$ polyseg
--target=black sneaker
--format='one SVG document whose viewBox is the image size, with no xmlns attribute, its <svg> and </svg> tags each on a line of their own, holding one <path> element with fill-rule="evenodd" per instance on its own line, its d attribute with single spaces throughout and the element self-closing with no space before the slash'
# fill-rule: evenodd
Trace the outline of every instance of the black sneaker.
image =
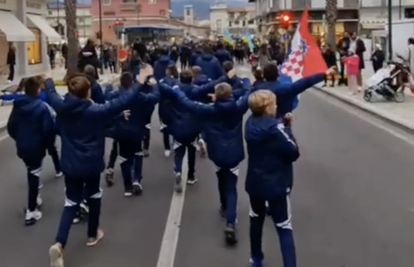
<svg viewBox="0 0 414 267">
<path fill-rule="evenodd" d="M 133 186 L 133 194 L 136 195 L 141 195 L 143 190 L 143 189 L 142 185 L 138 182 L 134 182 L 132 186 Z"/>
<path fill-rule="evenodd" d="M 145 157 L 149 157 L 150 155 L 149 150 L 148 149 L 144 149 L 143 152 L 143 156 Z"/>
<path fill-rule="evenodd" d="M 227 244 L 231 246 L 232 245 L 234 245 L 238 242 L 236 234 L 236 229 L 234 224 L 227 224 L 227 225 L 224 232 L 225 234 L 225 239 Z"/>
<path fill-rule="evenodd" d="M 105 178 L 107 186 L 110 187 L 112 187 L 114 184 L 114 173 L 113 169 L 107 169 Z"/>
<path fill-rule="evenodd" d="M 72 222 L 74 224 L 79 224 L 83 219 L 83 217 L 80 211 L 78 211 L 75 216 Z"/>
<path fill-rule="evenodd" d="M 222 205 L 219 210 L 220 215 L 222 218 L 226 218 L 226 212 L 227 212 L 225 208 L 224 209 Z"/>
<path fill-rule="evenodd" d="M 187 184 L 192 185 L 194 185 L 197 181 L 198 183 L 198 179 L 193 176 L 189 176 L 187 180 Z"/>
<path fill-rule="evenodd" d="M 175 192 L 180 193 L 182 193 L 183 190 L 182 179 L 181 173 L 175 173 L 175 175 L 174 188 Z"/>
</svg>

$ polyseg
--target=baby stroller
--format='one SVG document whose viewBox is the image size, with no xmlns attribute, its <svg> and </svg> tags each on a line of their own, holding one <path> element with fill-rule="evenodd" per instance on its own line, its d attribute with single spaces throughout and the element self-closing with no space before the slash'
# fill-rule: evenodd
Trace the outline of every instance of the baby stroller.
<svg viewBox="0 0 414 267">
<path fill-rule="evenodd" d="M 17 98 L 21 95 L 24 94 L 24 84 L 26 79 L 24 78 L 23 78 L 18 85 L 11 85 L 8 87 L 2 90 L 1 89 L 0 100 L 1 101 L 0 106 L 2 106 L 6 104 L 11 103 Z"/>
<path fill-rule="evenodd" d="M 389 62 L 387 67 L 380 70 L 375 73 L 366 83 L 368 87 L 364 92 L 363 99 L 368 102 L 372 102 L 375 96 L 381 96 L 388 101 L 391 101 L 399 103 L 404 102 L 405 98 L 405 94 L 404 91 L 406 83 L 408 83 L 411 75 L 408 66 L 403 63 L 393 62 Z"/>
</svg>

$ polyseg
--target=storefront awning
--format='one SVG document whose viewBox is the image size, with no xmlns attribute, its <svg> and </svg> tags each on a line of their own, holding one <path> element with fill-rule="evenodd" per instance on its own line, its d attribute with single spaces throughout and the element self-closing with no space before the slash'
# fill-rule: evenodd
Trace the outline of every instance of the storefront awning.
<svg viewBox="0 0 414 267">
<path fill-rule="evenodd" d="M 5 34 L 6 38 L 7 41 L 12 42 L 30 42 L 35 41 L 35 35 L 21 22 L 10 12 L 6 11 L 0 11 L 0 30 Z"/>
<path fill-rule="evenodd" d="M 48 23 L 43 17 L 39 15 L 27 14 L 27 18 L 44 34 L 45 34 L 48 39 L 49 42 L 61 42 L 62 38 L 61 37 Z"/>
</svg>

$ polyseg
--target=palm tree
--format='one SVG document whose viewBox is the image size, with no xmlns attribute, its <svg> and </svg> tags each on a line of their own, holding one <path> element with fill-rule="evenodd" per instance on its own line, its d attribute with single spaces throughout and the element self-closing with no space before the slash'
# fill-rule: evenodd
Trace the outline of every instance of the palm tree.
<svg viewBox="0 0 414 267">
<path fill-rule="evenodd" d="M 333 50 L 335 50 L 336 46 L 336 23 L 338 12 L 337 8 L 338 4 L 338 0 L 326 0 L 326 19 L 328 28 L 327 33 L 327 41 Z"/>
<path fill-rule="evenodd" d="M 67 72 L 66 77 L 71 75 L 76 72 L 77 72 L 79 45 L 77 34 L 76 19 L 76 0 L 64 0 L 65 8 L 66 19 L 67 31 L 66 30 L 67 37 L 68 53 Z"/>
</svg>

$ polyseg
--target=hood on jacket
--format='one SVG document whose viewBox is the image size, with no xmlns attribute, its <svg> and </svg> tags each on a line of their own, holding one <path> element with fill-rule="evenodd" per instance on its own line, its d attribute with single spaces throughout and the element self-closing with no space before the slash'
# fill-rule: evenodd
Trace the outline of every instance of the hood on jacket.
<svg viewBox="0 0 414 267">
<path fill-rule="evenodd" d="M 196 76 L 193 83 L 196 85 L 200 86 L 203 85 L 207 84 L 210 80 L 207 76 L 208 75 L 202 74 L 200 74 Z"/>
<path fill-rule="evenodd" d="M 253 121 L 248 125 L 251 127 L 246 128 L 245 133 L 245 137 L 246 141 L 252 141 L 256 143 L 260 143 L 261 141 L 268 140 L 269 138 L 269 132 L 272 132 L 268 130 L 270 127 L 274 127 L 276 122 L 275 118 L 269 117 L 270 116 L 254 117 L 249 118 Z"/>
<path fill-rule="evenodd" d="M 27 95 L 22 95 L 20 96 L 14 100 L 13 104 L 17 107 L 24 112 L 30 112 L 34 110 L 38 107 L 43 103 L 41 99 L 39 98 Z"/>
<path fill-rule="evenodd" d="M 63 106 L 60 113 L 63 117 L 66 114 L 77 114 L 82 112 L 87 109 L 91 104 L 92 106 L 92 101 L 89 99 L 82 99 L 75 96 L 70 93 L 69 93 L 64 96 Z"/>
<path fill-rule="evenodd" d="M 171 61 L 170 57 L 166 55 L 161 55 L 158 60 L 159 62 L 160 63 L 164 65 L 168 65 Z"/>
<path fill-rule="evenodd" d="M 201 58 L 202 58 L 203 61 L 212 61 L 214 58 L 215 57 L 211 54 L 203 54 Z"/>
<path fill-rule="evenodd" d="M 233 111 L 237 110 L 236 106 L 236 102 L 233 97 L 229 97 L 231 98 L 219 99 L 217 99 L 214 103 L 214 105 L 216 108 L 219 113 L 220 111 L 220 114 L 227 114 L 230 116 L 235 112 Z"/>
</svg>

